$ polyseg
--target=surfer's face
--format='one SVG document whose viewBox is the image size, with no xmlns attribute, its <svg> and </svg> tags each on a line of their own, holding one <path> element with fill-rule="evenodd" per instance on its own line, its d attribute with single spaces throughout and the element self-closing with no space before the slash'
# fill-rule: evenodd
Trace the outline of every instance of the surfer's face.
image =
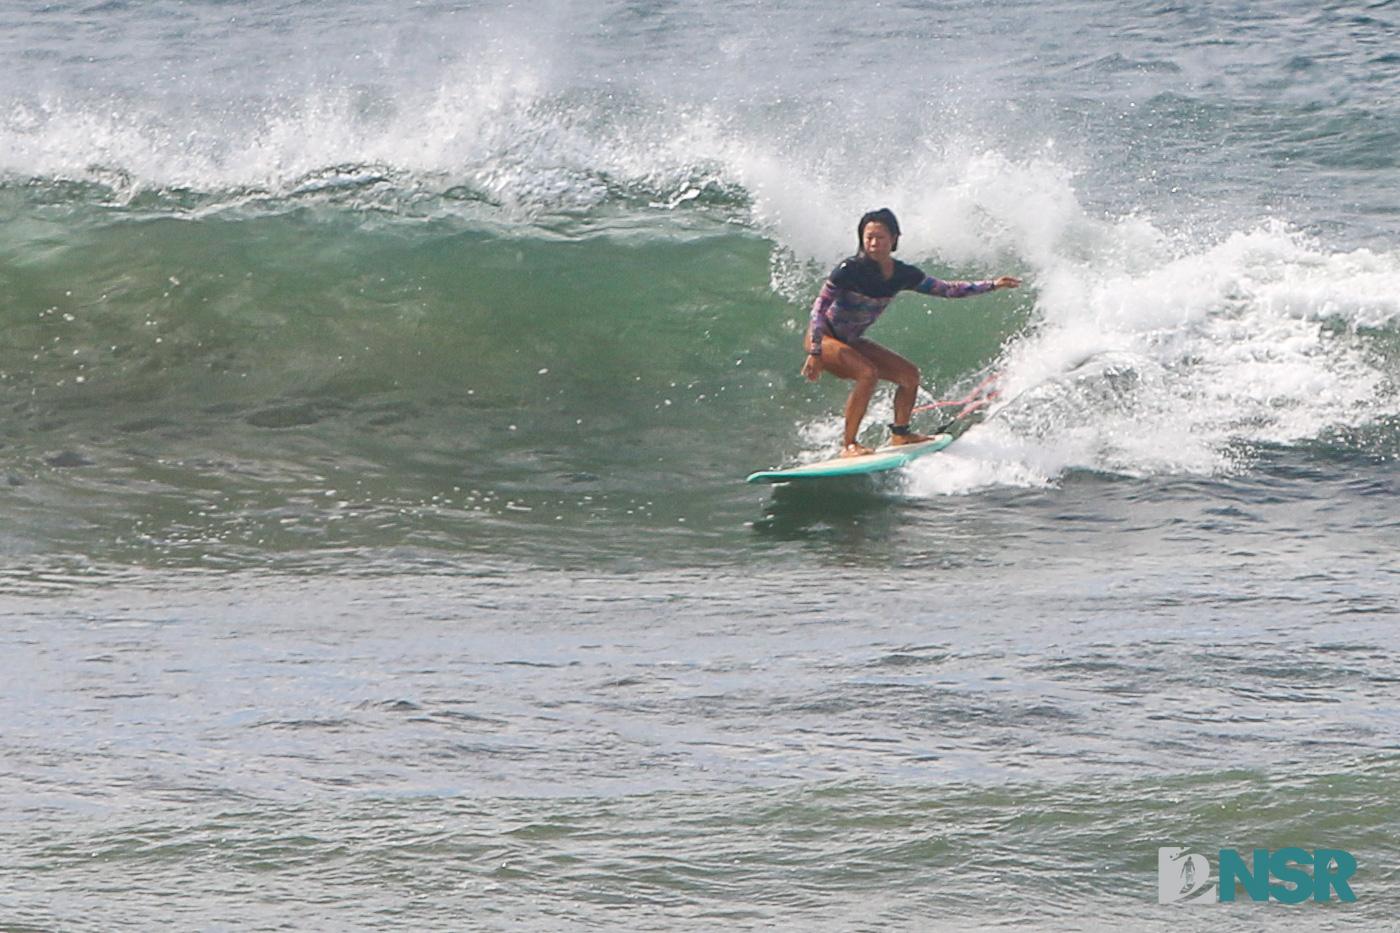
<svg viewBox="0 0 1400 933">
<path fill-rule="evenodd" d="M 862 234 L 863 249 L 866 256 L 878 262 L 887 259 L 893 251 L 895 239 L 886 225 L 877 221 L 870 221 L 864 228 Z"/>
</svg>

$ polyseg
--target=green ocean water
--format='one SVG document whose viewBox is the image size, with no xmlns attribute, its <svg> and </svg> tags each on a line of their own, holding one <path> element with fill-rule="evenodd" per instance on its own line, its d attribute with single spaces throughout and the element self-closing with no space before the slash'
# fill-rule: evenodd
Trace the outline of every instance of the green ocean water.
<svg viewBox="0 0 1400 933">
<path fill-rule="evenodd" d="M 971 600 L 961 574 L 929 569 L 871 593 L 868 570 L 829 568 L 781 587 L 774 575 L 746 572 L 582 577 L 515 572 L 470 577 L 443 567 L 370 579 L 170 576 L 94 586 L 68 580 L 69 596 L 5 600 L 6 745 L 5 922 L 9 929 L 135 929 L 171 919 L 182 928 L 594 928 L 985 929 L 1008 923 L 1039 929 L 1292 929 L 1300 912 L 1321 929 L 1385 929 L 1394 906 L 1395 760 L 1389 737 L 1396 664 L 1382 637 L 1386 607 L 1338 599 L 1341 574 L 1298 582 L 1284 599 L 1245 573 L 1203 576 L 1192 589 L 1177 572 L 1129 579 L 1123 559 L 1087 593 L 1085 575 L 989 572 Z M 1216 849 L 1343 847 L 1358 859 L 1354 904 L 1157 904 L 1156 850 L 1163 844 Z M 859 606 L 819 600 L 817 593 L 867 586 Z M 1130 617 L 1116 594 L 1126 587 L 1146 596 Z"/>
<path fill-rule="evenodd" d="M 569 232 L 489 228 L 427 217 L 378 221 L 338 205 L 313 204 L 252 216 L 67 217 L 81 232 L 60 243 L 40 228 L 7 250 L 3 378 L 14 402 L 8 428 L 10 498 L 33 536 L 16 550 L 80 551 L 95 561 L 243 567 L 266 559 L 314 559 L 315 552 L 404 546 L 526 558 L 542 533 L 573 560 L 611 557 L 608 539 L 670 532 L 687 521 L 704 537 L 741 538 L 754 499 L 731 482 L 754 466 L 796 453 L 798 424 L 830 411 L 836 394 L 807 389 L 791 364 L 804 310 L 772 289 L 775 244 L 703 216 L 582 222 Z M 950 390 L 993 359 L 1004 337 L 1026 321 L 1026 301 L 988 301 L 969 329 L 948 314 L 901 328 L 925 346 Z"/>
<path fill-rule="evenodd" d="M 798 923 L 816 929 L 936 928 L 989 929 L 999 926 L 1106 930 L 1137 922 L 1147 929 L 1179 929 L 1182 920 L 1141 919 L 1139 903 L 1155 896 L 1155 854 L 1141 848 L 1142 837 L 1220 831 L 1223 810 L 1247 806 L 1269 824 L 1250 836 L 1261 845 L 1298 841 L 1297 797 L 1352 812 L 1326 828 L 1376 845 L 1386 843 L 1370 826 L 1394 824 L 1395 811 L 1382 800 L 1395 783 L 1393 763 L 1372 761 L 1344 780 L 1303 777 L 1284 790 L 1256 772 L 1236 771 L 1163 785 L 1017 786 L 1001 792 L 953 787 L 936 792 L 837 783 L 787 791 L 753 791 L 706 801 L 686 794 L 618 798 L 602 808 L 595 800 L 363 801 L 336 808 L 227 806 L 172 820 L 161 813 L 105 822 L 79 837 L 41 825 L 28 858 L 51 878 L 87 877 L 83 885 L 139 890 L 115 929 L 138 928 L 163 913 L 224 916 L 252 926 L 322 926 L 326 905 L 336 904 L 338 922 L 373 928 L 414 919 L 429 902 L 437 915 L 430 928 L 506 929 L 535 924 L 575 930 L 601 925 L 667 929 L 760 928 Z M 91 896 L 28 915 L 33 927 L 93 928 L 87 915 L 104 901 Z M 1244 902 L 1232 908 L 1217 907 L 1212 929 L 1256 930 L 1282 907 Z M 1136 794 L 1151 800 L 1133 827 L 1107 819 L 1099 798 Z M 1336 904 L 1301 908 L 1320 929 L 1349 929 L 1357 909 Z M 989 924 L 975 891 L 1010 885 L 1022 893 Z M 1394 897 L 1373 883 L 1356 888 L 1378 909 L 1392 908 Z M 179 890 L 164 880 L 172 868 L 183 876 Z"/>
</svg>

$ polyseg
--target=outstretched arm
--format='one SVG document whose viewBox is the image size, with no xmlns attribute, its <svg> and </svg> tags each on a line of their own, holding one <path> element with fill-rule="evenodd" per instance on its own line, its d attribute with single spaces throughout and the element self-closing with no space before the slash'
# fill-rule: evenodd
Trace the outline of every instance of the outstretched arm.
<svg viewBox="0 0 1400 933">
<path fill-rule="evenodd" d="M 928 275 L 914 290 L 922 293 L 947 298 L 961 298 L 990 292 L 999 289 L 1017 288 L 1022 282 L 1019 278 L 1012 276 L 1002 276 L 997 279 L 973 282 L 959 281 L 943 281 Z"/>
</svg>

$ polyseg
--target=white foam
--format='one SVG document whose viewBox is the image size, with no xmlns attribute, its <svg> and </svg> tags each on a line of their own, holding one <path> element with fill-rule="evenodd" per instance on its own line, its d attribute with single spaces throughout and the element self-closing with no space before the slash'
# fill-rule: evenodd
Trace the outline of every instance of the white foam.
<svg viewBox="0 0 1400 933">
<path fill-rule="evenodd" d="M 1400 286 L 1400 260 L 1366 251 L 1332 253 L 1279 225 L 1271 223 L 1182 254 L 1163 254 L 1157 263 L 1116 263 L 1111 255 L 1096 263 L 1055 260 L 1035 277 L 1045 283 L 1036 297 L 1037 328 L 1009 344 L 1001 362 L 1005 402 L 960 444 L 964 457 L 983 454 L 982 484 L 1047 482 L 1071 468 L 1138 474 L 1226 472 L 1241 467 L 1240 451 L 1256 444 L 1292 444 L 1317 437 L 1330 427 L 1360 425 L 1398 408 L 1389 378 L 1361 329 L 1394 323 Z M 957 471 L 963 479 L 935 478 L 929 464 L 922 469 L 920 490 L 934 492 L 971 488 L 978 480 L 968 466 Z"/>
</svg>

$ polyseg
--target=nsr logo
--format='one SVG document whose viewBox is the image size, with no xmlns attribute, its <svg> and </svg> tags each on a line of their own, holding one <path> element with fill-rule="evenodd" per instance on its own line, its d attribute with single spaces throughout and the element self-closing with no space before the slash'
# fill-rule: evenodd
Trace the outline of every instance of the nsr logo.
<svg viewBox="0 0 1400 933">
<path fill-rule="evenodd" d="M 1253 901 L 1267 901 L 1271 897 L 1283 903 L 1300 903 L 1310 898 L 1319 902 L 1330 901 L 1334 888 L 1340 901 L 1356 901 L 1347 880 L 1356 872 L 1357 862 L 1350 853 L 1339 849 L 1318 849 L 1311 853 L 1302 848 L 1288 847 L 1271 852 L 1266 849 L 1253 849 L 1253 864 L 1250 868 L 1235 849 L 1219 849 L 1218 897 L 1216 884 L 1211 884 L 1209 864 L 1205 855 L 1190 853 L 1187 847 L 1158 847 L 1159 904 L 1186 901 L 1201 903 L 1235 900 L 1237 881 Z M 1281 883 L 1270 884 L 1270 874 Z M 1301 866 L 1313 866 L 1311 874 Z"/>
</svg>

